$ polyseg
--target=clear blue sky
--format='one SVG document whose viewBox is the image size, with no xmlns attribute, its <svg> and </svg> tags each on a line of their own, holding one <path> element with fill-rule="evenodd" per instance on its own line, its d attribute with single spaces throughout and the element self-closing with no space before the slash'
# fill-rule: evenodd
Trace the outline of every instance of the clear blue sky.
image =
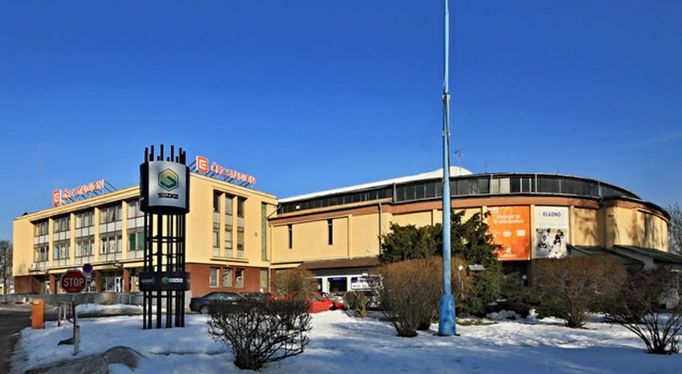
<svg viewBox="0 0 682 374">
<path fill-rule="evenodd" d="M 442 1 L 368 1 L 364 0 L 35 2 L 0 0 L 0 148 L 0 238 L 11 238 L 11 220 L 20 213 L 49 207 L 51 190 L 105 178 L 120 188 L 137 184 L 137 169 L 145 145 L 172 142 L 258 178 L 257 188 L 281 197 L 432 170 L 440 167 Z M 453 148 L 463 148 L 462 165 L 473 171 L 522 171 L 555 172 L 591 177 L 620 185 L 662 206 L 682 199 L 682 28 L 682 1 L 476 1 L 452 1 L 452 34 Z"/>
</svg>

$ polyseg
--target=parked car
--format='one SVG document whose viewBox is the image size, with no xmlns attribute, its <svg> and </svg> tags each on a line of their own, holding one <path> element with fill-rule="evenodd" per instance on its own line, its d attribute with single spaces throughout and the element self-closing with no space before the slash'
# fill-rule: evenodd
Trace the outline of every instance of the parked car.
<svg viewBox="0 0 682 374">
<path fill-rule="evenodd" d="M 256 300 L 260 301 L 267 300 L 273 300 L 273 297 L 274 298 L 272 294 L 268 292 L 245 292 L 241 293 L 241 295 L 250 300 Z"/>
<path fill-rule="evenodd" d="M 340 309 L 343 310 L 344 308 L 344 300 L 342 295 L 338 295 L 326 293 L 322 293 L 322 295 L 331 301 L 332 301 L 333 305 L 332 310 Z"/>
<path fill-rule="evenodd" d="M 199 312 L 203 314 L 208 313 L 209 305 L 216 303 L 225 303 L 236 304 L 242 302 L 247 299 L 245 297 L 235 292 L 223 292 L 218 291 L 214 292 L 211 292 L 200 297 L 191 298 L 190 305 L 190 310 Z"/>
</svg>

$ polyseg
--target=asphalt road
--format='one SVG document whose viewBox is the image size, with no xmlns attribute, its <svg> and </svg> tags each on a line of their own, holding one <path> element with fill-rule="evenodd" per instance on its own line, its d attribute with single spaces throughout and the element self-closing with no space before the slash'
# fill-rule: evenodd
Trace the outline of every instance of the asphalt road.
<svg viewBox="0 0 682 374">
<path fill-rule="evenodd" d="M 11 356 L 14 342 L 13 337 L 14 334 L 24 328 L 30 326 L 30 309 L 24 309 L 14 308 L 11 310 L 0 310 L 0 373 L 9 373 Z"/>
</svg>

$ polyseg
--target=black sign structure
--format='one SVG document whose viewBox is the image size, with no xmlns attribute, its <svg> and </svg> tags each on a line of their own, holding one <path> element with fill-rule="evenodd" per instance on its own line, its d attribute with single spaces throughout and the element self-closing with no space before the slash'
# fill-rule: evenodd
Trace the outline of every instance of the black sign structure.
<svg viewBox="0 0 682 374">
<path fill-rule="evenodd" d="M 189 278 L 185 268 L 185 231 L 185 216 L 189 211 L 189 170 L 186 163 L 186 153 L 180 147 L 176 156 L 174 146 L 170 146 L 170 155 L 164 156 L 164 146 L 160 145 L 159 154 L 155 156 L 154 146 L 145 149 L 144 161 L 140 166 L 140 207 L 144 214 L 144 231 L 145 239 L 143 271 L 139 275 L 139 287 L 143 294 L 143 329 L 152 329 L 154 315 L 156 328 L 161 328 L 164 320 L 166 328 L 184 327 L 185 311 L 185 293 L 189 288 Z M 154 314 L 152 309 L 153 304 L 157 306 Z M 162 313 L 165 302 L 165 318 Z"/>
</svg>

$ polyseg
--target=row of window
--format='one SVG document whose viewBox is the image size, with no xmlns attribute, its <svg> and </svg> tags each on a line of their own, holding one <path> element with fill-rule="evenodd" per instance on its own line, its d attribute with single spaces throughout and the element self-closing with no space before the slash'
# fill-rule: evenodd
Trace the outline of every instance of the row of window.
<svg viewBox="0 0 682 374">
<path fill-rule="evenodd" d="M 121 221 L 122 218 L 121 213 L 122 204 L 116 204 L 107 206 L 100 207 L 100 224 L 106 224 Z M 94 209 L 75 213 L 75 228 L 77 229 L 90 227 L 94 225 Z M 70 215 L 58 217 L 53 219 L 55 233 L 70 231 Z M 139 200 L 132 200 L 127 202 L 128 208 L 127 216 L 129 219 L 143 216 L 144 214 L 139 207 Z M 34 223 L 34 236 L 48 235 L 48 220 Z"/>
<path fill-rule="evenodd" d="M 220 268 L 211 266 L 209 276 L 209 287 L 214 288 L 220 287 L 227 288 L 245 288 L 245 280 L 246 272 L 244 268 L 240 268 L 224 267 Z M 259 273 L 259 285 L 261 289 L 268 289 L 268 269 L 261 269 Z"/>
<path fill-rule="evenodd" d="M 532 174 L 522 175 L 499 175 L 488 174 L 484 175 L 470 176 L 452 178 L 450 182 L 451 196 L 523 193 L 563 194 L 584 196 L 596 198 L 621 197 L 639 199 L 637 195 L 620 188 L 592 180 L 565 176 Z M 299 201 L 283 203 L 279 206 L 280 212 L 284 213 L 317 208 L 390 198 L 395 202 L 399 202 L 438 198 L 442 197 L 442 183 L 440 179 L 433 179 L 409 183 L 380 187 L 373 190 L 340 194 Z"/>
<path fill-rule="evenodd" d="M 100 236 L 100 254 L 105 254 L 121 253 L 122 249 L 122 234 L 113 233 Z M 76 248 L 75 256 L 78 257 L 92 256 L 94 245 L 94 236 L 77 238 L 75 242 Z M 143 229 L 138 229 L 129 231 L 128 238 L 128 251 L 141 251 L 144 249 L 145 237 Z M 68 240 L 54 242 L 53 258 L 54 260 L 69 258 L 70 243 Z M 48 244 L 39 244 L 34 249 L 34 262 L 44 262 L 48 260 L 49 247 Z"/>
<path fill-rule="evenodd" d="M 214 191 L 213 200 L 213 222 L 212 237 L 213 257 L 244 258 L 244 237 L 245 229 L 244 225 L 245 205 L 245 199 L 241 197 L 236 198 L 229 194 L 217 191 Z M 220 202 L 224 200 L 225 208 L 223 229 L 224 233 L 224 242 L 221 254 L 220 239 L 220 232 L 221 228 L 220 215 Z M 234 203 L 235 199 L 237 203 L 236 227 L 237 231 L 236 256 L 235 256 L 233 244 L 233 228 L 235 223 L 234 210 Z"/>
</svg>

